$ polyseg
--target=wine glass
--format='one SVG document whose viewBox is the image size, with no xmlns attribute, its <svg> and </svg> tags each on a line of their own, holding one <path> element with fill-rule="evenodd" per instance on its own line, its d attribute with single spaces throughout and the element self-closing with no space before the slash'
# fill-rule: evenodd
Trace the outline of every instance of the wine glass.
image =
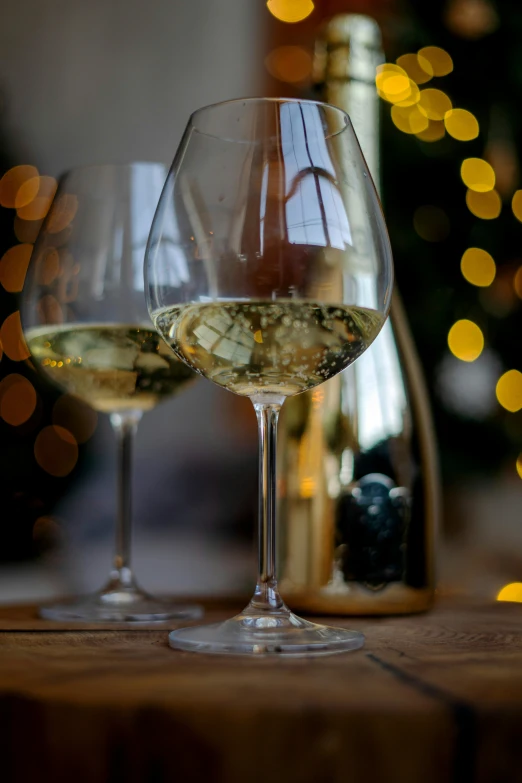
<svg viewBox="0 0 522 783">
<path fill-rule="evenodd" d="M 198 607 L 177 605 L 151 597 L 138 586 L 131 568 L 131 457 L 133 438 L 143 413 L 177 392 L 197 376 L 169 350 L 150 322 L 144 298 L 143 256 L 155 206 L 166 178 L 166 169 L 160 164 L 134 163 L 127 165 L 100 165 L 74 169 L 61 178 L 53 203 L 35 245 L 22 298 L 22 316 L 26 340 L 34 361 L 53 384 L 85 401 L 98 411 L 108 414 L 118 442 L 118 510 L 115 551 L 108 583 L 98 594 L 40 608 L 40 614 L 45 618 L 64 621 L 151 622 L 177 618 L 192 618 L 202 615 Z"/>
<path fill-rule="evenodd" d="M 325 104 L 301 100 L 256 98 L 230 101 L 201 109 L 192 114 L 160 198 L 146 252 L 146 290 L 151 318 L 176 355 L 196 371 L 224 388 L 251 399 L 259 425 L 259 574 L 254 596 L 245 610 L 225 623 L 179 629 L 169 634 L 171 647 L 213 653 L 300 655 L 323 655 L 362 647 L 365 638 L 359 632 L 313 624 L 294 615 L 279 596 L 276 573 L 276 430 L 279 411 L 286 398 L 321 384 L 350 365 L 372 343 L 388 315 L 393 279 L 391 248 L 379 200 L 349 119 L 343 111 Z"/>
</svg>

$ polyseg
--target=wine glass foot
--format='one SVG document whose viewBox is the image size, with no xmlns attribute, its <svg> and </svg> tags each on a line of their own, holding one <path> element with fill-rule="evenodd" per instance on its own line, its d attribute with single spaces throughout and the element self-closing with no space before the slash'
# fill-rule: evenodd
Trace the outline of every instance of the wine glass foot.
<svg viewBox="0 0 522 783">
<path fill-rule="evenodd" d="M 138 588 L 120 588 L 81 598 L 40 607 L 39 616 L 45 619 L 64 622 L 106 623 L 145 623 L 164 622 L 170 620 L 190 620 L 200 618 L 203 614 L 202 608 L 196 605 L 183 605 L 154 598 Z"/>
<path fill-rule="evenodd" d="M 169 633 L 169 643 L 172 648 L 188 651 L 218 654 L 247 655 L 260 656 L 271 655 L 301 657 L 330 655 L 360 649 L 364 643 L 364 635 L 358 632 L 339 628 L 320 625 L 301 619 L 285 608 L 277 612 L 265 612 L 254 614 L 249 606 L 244 612 L 231 619 L 221 623 L 179 629 Z"/>
</svg>

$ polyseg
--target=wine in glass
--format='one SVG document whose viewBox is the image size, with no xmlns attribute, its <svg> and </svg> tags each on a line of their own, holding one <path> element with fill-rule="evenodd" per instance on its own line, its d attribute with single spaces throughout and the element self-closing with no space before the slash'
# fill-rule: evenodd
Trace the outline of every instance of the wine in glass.
<svg viewBox="0 0 522 783">
<path fill-rule="evenodd" d="M 172 648 L 219 653 L 321 655 L 360 648 L 364 636 L 351 630 L 318 625 L 299 618 L 288 609 L 278 593 L 276 567 L 276 431 L 279 412 L 286 398 L 324 383 L 355 361 L 375 339 L 388 315 L 393 279 L 392 255 L 386 228 L 376 192 L 348 116 L 338 108 L 314 102 L 285 99 L 251 99 L 231 101 L 198 110 L 190 119 L 160 199 L 146 253 L 146 293 L 153 322 L 177 356 L 202 375 L 226 389 L 251 399 L 258 419 L 260 450 L 259 501 L 259 575 L 253 599 L 243 612 L 224 623 L 179 629 L 169 634 Z"/>
<path fill-rule="evenodd" d="M 72 170 L 61 178 L 52 206 L 35 245 L 23 294 L 22 312 L 25 335 L 33 360 L 53 384 L 87 402 L 96 410 L 108 414 L 118 442 L 119 474 L 118 483 L 119 505 L 113 566 L 108 583 L 99 593 L 76 600 L 42 607 L 39 614 L 49 619 L 67 621 L 151 622 L 200 616 L 199 607 L 177 605 L 151 597 L 138 586 L 131 568 L 131 454 L 133 437 L 143 413 L 183 389 L 196 375 L 170 351 L 151 323 L 145 305 L 143 275 L 143 257 L 154 209 L 166 177 L 166 169 L 160 164 L 136 163 L 127 165 L 90 166 Z"/>
</svg>

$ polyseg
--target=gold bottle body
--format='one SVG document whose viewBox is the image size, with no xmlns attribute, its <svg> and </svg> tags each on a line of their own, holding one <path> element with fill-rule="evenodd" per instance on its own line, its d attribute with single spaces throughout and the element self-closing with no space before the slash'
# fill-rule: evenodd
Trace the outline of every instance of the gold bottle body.
<svg viewBox="0 0 522 783">
<path fill-rule="evenodd" d="M 312 391 L 287 400 L 281 416 L 279 447 L 279 552 L 281 592 L 291 607 L 309 613 L 386 615 L 425 611 L 432 605 L 435 586 L 435 545 L 440 507 L 440 491 L 435 440 L 428 397 L 420 365 L 397 289 L 393 296 L 390 318 L 370 348 L 349 369 Z M 346 15 L 332 19 L 316 54 L 316 78 L 321 84 L 321 99 L 344 109 L 350 117 L 376 185 L 379 178 L 379 108 L 374 79 L 375 67 L 381 59 L 380 33 L 374 21 L 365 17 Z"/>
</svg>

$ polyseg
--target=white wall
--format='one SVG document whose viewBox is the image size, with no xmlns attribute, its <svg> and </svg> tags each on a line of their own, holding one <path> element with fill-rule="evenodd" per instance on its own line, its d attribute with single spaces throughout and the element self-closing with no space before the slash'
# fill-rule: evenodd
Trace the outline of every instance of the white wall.
<svg viewBox="0 0 522 783">
<path fill-rule="evenodd" d="M 42 173 L 56 175 L 76 164 L 154 160 L 170 162 L 190 112 L 206 103 L 260 92 L 262 23 L 267 15 L 264 2 L 255 0 L 2 0 L 0 22 L 0 125 L 14 143 L 19 162 L 36 164 Z"/>
</svg>

